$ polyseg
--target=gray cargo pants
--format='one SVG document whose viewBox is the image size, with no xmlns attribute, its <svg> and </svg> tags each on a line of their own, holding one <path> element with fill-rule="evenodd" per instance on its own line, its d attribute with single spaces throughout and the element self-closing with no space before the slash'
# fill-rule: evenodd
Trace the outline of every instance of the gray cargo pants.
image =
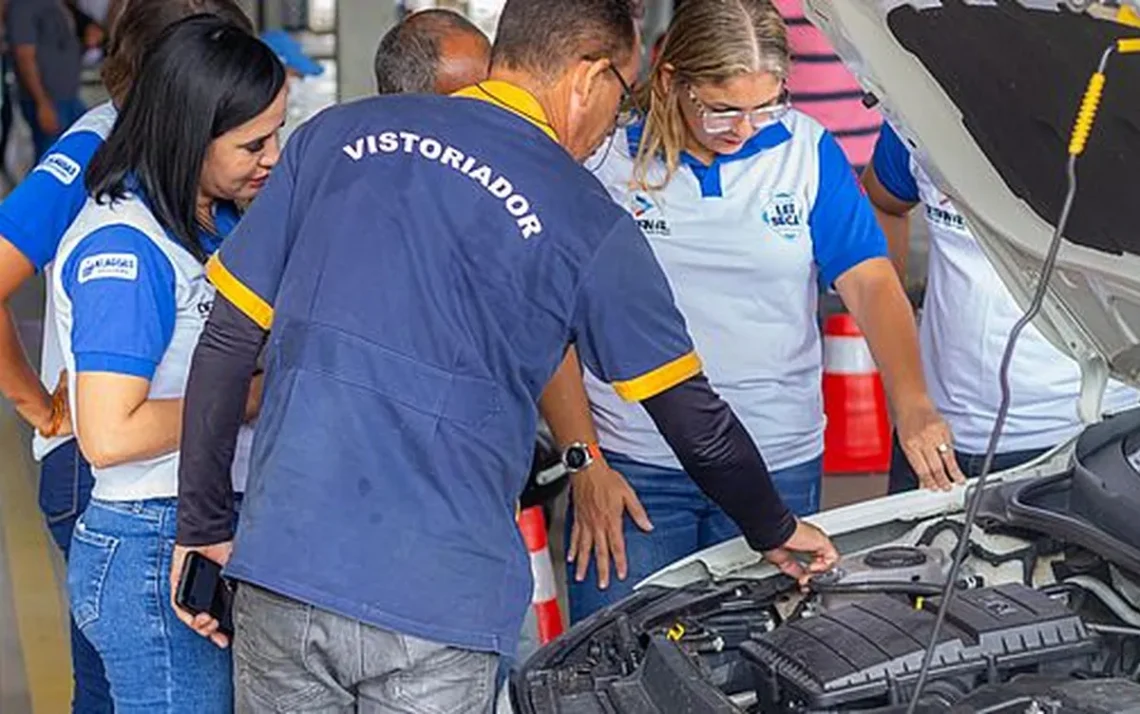
<svg viewBox="0 0 1140 714">
<path fill-rule="evenodd" d="M 313 607 L 243 582 L 238 588 L 234 606 L 235 637 L 233 647 L 236 714 L 256 714 L 304 712 L 322 714 L 485 714 L 492 710 L 498 656 L 491 654 L 452 648 L 373 627 Z"/>
</svg>

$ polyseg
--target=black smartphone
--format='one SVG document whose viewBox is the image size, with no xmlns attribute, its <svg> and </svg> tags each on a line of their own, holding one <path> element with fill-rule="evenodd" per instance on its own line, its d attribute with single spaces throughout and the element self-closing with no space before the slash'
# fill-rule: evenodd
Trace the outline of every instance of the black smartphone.
<svg viewBox="0 0 1140 714">
<path fill-rule="evenodd" d="M 222 575 L 222 566 L 197 552 L 191 551 L 185 560 L 175 598 L 176 605 L 193 614 L 207 613 L 219 622 L 219 631 L 229 637 L 233 637 L 232 610 L 234 587 Z"/>
</svg>

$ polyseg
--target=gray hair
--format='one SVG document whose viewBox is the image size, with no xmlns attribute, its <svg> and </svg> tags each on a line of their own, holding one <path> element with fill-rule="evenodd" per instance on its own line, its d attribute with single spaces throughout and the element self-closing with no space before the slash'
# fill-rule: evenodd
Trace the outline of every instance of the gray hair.
<svg viewBox="0 0 1140 714">
<path fill-rule="evenodd" d="M 434 88 L 440 56 L 440 43 L 442 38 L 450 33 L 465 32 L 483 35 L 480 29 L 460 14 L 446 9 L 430 9 L 411 14 L 386 33 L 381 40 L 374 59 L 374 66 L 378 94 L 431 93 Z"/>
</svg>

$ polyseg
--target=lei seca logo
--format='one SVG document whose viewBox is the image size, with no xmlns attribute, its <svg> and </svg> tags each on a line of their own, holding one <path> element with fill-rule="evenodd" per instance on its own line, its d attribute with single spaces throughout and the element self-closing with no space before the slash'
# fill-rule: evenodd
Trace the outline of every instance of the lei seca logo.
<svg viewBox="0 0 1140 714">
<path fill-rule="evenodd" d="M 801 234 L 805 225 L 804 210 L 797 197 L 790 193 L 782 192 L 776 194 L 763 211 L 763 221 L 777 234 L 789 241 L 794 240 Z"/>
</svg>

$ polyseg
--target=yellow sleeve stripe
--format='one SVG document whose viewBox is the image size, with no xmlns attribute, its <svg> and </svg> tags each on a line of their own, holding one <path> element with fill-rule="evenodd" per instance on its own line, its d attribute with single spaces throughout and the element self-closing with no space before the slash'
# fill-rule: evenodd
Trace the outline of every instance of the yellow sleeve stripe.
<svg viewBox="0 0 1140 714">
<path fill-rule="evenodd" d="M 700 373 L 702 369 L 701 361 L 695 352 L 691 352 L 632 380 L 612 383 L 617 394 L 626 401 L 639 402 L 657 395 Z"/>
<path fill-rule="evenodd" d="M 208 261 L 206 265 L 206 274 L 208 279 L 224 297 L 264 330 L 269 330 L 273 319 L 273 308 L 263 299 L 245 285 L 224 266 L 216 252 Z"/>
</svg>

